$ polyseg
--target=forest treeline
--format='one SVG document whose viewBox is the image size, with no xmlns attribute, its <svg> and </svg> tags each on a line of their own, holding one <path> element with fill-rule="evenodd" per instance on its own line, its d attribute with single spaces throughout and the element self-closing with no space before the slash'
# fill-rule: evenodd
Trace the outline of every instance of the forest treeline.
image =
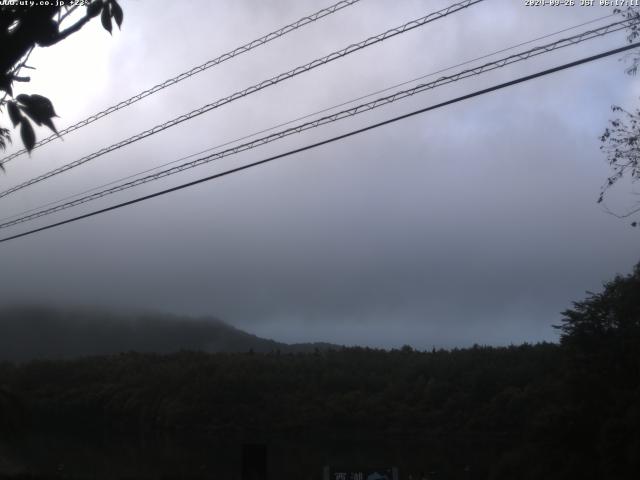
<svg viewBox="0 0 640 480">
<path fill-rule="evenodd" d="M 406 436 L 443 444 L 464 441 L 473 446 L 472 464 L 478 478 L 613 479 L 637 478 L 640 467 L 640 270 L 637 266 L 632 274 L 609 281 L 601 293 L 592 294 L 563 313 L 560 344 L 547 343 L 506 347 L 476 347 L 464 349 L 417 351 L 409 347 L 388 351 L 364 348 L 318 349 L 312 353 L 224 353 L 182 352 L 170 354 L 132 353 L 66 360 L 0 364 L 0 423 L 6 435 L 47 427 L 61 429 L 114 429 L 133 432 L 183 432 L 217 436 L 277 435 L 295 432 L 307 435 Z"/>
</svg>

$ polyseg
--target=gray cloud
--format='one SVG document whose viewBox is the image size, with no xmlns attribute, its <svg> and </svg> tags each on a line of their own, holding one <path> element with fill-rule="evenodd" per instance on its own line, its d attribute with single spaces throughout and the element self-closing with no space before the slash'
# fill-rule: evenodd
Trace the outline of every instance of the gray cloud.
<svg viewBox="0 0 640 480">
<path fill-rule="evenodd" d="M 604 212 L 594 201 L 608 171 L 597 140 L 610 115 L 609 105 L 633 103 L 638 88 L 615 57 L 574 70 L 465 102 L 214 182 L 122 210 L 0 246 L 0 261 L 3 269 L 0 299 L 143 308 L 191 314 L 211 314 L 250 331 L 285 341 L 325 341 L 391 346 L 407 343 L 422 347 L 553 340 L 560 311 L 617 272 L 627 272 L 638 259 L 637 232 Z M 239 136 L 471 58 L 609 13 L 602 8 L 531 9 L 507 0 L 492 1 L 237 102 L 2 201 L 9 214 L 179 157 Z M 53 98 L 64 125 L 323 6 L 325 2 L 281 0 L 277 2 L 165 2 L 151 14 L 148 2 L 126 2 L 123 30 L 111 39 L 96 25 L 69 41 L 69 46 L 94 43 L 105 78 L 72 62 L 67 73 L 50 68 L 72 51 L 49 49 L 33 59 L 40 68 L 32 86 Z M 359 5 L 155 96 L 13 163 L 2 184 L 13 184 L 258 81 L 447 4 L 443 2 L 365 0 Z M 87 207 L 92 209 L 311 142 L 505 80 L 622 44 L 625 36 L 618 35 L 434 91 L 369 114 L 293 138 Z M 59 79 L 64 76 L 89 87 L 73 96 Z"/>
</svg>

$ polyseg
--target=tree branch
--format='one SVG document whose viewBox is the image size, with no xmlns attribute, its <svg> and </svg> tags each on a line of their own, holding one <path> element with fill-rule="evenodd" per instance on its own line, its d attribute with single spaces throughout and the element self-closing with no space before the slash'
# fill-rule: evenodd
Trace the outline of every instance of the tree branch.
<svg viewBox="0 0 640 480">
<path fill-rule="evenodd" d="M 54 44 L 64 39 L 68 36 L 80 30 L 90 19 L 88 16 L 84 16 L 75 23 L 69 27 L 58 34 L 54 43 Z"/>
</svg>

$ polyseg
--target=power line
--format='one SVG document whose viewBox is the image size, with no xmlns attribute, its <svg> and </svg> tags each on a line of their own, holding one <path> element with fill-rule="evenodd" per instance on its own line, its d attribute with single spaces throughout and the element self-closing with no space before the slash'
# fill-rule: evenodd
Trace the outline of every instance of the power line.
<svg viewBox="0 0 640 480">
<path fill-rule="evenodd" d="M 295 22 L 234 49 L 165 81 L 88 117 L 58 132 L 58 135 L 52 135 L 37 142 L 33 148 L 37 148 L 67 134 L 90 124 L 108 115 L 133 104 L 155 93 L 233 58 L 279 38 L 293 31 L 361 1 L 359 0 L 341 0 L 333 5 L 314 13 L 301 18 Z M 27 153 L 27 149 L 22 149 L 5 157 L 0 162 L 1 166 L 23 154 Z"/>
<path fill-rule="evenodd" d="M 189 120 L 221 106 L 276 84 L 370 46 L 407 32 L 481 2 L 485 0 L 463 0 L 463 1 L 404 24 L 325 56 L 259 83 L 226 97 L 187 113 L 107 147 L 101 149 L 93 153 L 15 186 L 0 192 L 0 198 L 4 197 L 29 186 L 64 172 L 88 162 L 96 158 Z"/>
<path fill-rule="evenodd" d="M 238 172 L 282 158 L 316 148 L 331 143 L 420 114 L 505 88 L 600 59 L 626 51 L 640 46 L 640 41 L 625 46 L 598 54 L 522 77 L 449 100 L 380 122 L 337 136 L 261 160 L 215 174 L 174 187 L 98 210 L 1 239 L 0 243 L 19 238 L 94 216 L 148 200 L 157 197 Z"/>
<path fill-rule="evenodd" d="M 515 54 L 448 76 L 442 77 L 434 81 L 396 92 L 390 95 L 304 123 L 295 126 L 213 154 L 164 170 L 58 205 L 48 208 L 34 209 L 38 211 L 0 224 L 0 229 L 6 228 L 77 206 L 122 191 L 170 176 L 192 168 L 264 145 L 291 135 L 295 134 L 349 117 L 357 115 L 431 89 L 484 73 L 543 54 L 622 30 L 634 22 L 623 20 L 596 29 L 587 31 Z"/>
<path fill-rule="evenodd" d="M 609 14 L 569 27 L 486 54 L 406 81 L 392 85 L 358 97 L 287 121 L 225 142 L 205 149 L 133 174 L 128 175 L 74 194 L 66 196 L 39 206 L 29 209 L 1 218 L 0 222 L 24 215 L 100 189 L 153 171 L 194 157 L 256 136 L 276 129 L 353 103 L 394 89 L 453 69 L 462 66 L 526 45 L 572 30 L 615 16 L 617 14 Z"/>
</svg>

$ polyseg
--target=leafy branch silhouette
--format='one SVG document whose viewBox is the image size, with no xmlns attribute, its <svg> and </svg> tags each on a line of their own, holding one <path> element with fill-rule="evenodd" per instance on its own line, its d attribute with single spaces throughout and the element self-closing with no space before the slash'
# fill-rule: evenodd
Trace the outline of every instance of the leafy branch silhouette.
<svg viewBox="0 0 640 480">
<path fill-rule="evenodd" d="M 62 29 L 62 24 L 79 7 L 44 5 L 21 5 L 17 4 L 0 6 L 0 44 L 3 48 L 0 52 L 0 91 L 4 92 L 0 102 L 0 111 L 6 112 L 14 129 L 19 129 L 22 142 L 29 153 L 37 142 L 34 124 L 39 127 L 44 126 L 57 134 L 57 130 L 53 122 L 57 115 L 51 101 L 42 95 L 34 94 L 21 94 L 14 97 L 13 86 L 15 82 L 29 82 L 31 77 L 19 75 L 22 68 L 34 69 L 26 64 L 30 53 L 37 47 L 49 47 L 56 44 L 77 32 L 92 19 L 99 16 L 104 29 L 112 35 L 113 21 L 120 29 L 124 17 L 123 10 L 116 0 L 94 0 L 85 7 L 85 14 L 77 19 L 68 27 Z M 12 142 L 10 129 L 0 125 L 0 149 L 4 150 Z M 5 170 L 0 163 L 0 169 Z"/>
</svg>

